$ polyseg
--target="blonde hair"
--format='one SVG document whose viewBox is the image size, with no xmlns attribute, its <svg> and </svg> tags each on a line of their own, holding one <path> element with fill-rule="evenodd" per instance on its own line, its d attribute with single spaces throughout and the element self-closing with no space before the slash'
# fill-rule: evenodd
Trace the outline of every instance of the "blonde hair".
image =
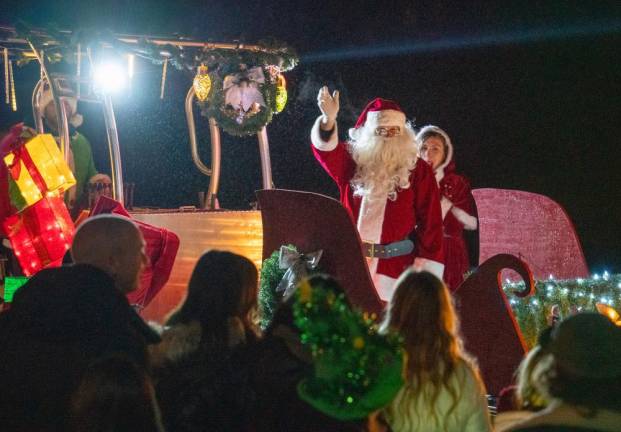
<svg viewBox="0 0 621 432">
<path fill-rule="evenodd" d="M 548 402 L 542 393 L 535 384 L 534 372 L 538 365 L 548 354 L 541 346 L 537 345 L 526 355 L 520 364 L 516 372 L 517 380 L 517 386 L 515 399 L 519 409 L 534 411 L 538 411 L 546 407 Z"/>
<path fill-rule="evenodd" d="M 446 389 L 450 395 L 452 400 L 447 416 L 451 414 L 458 404 L 459 389 L 452 379 L 459 366 L 465 366 L 471 370 L 476 381 L 483 387 L 476 365 L 463 350 L 458 330 L 458 318 L 454 310 L 451 295 L 443 282 L 430 273 L 409 270 L 401 275 L 396 284 L 396 290 L 389 306 L 381 330 L 392 329 L 398 331 L 403 338 L 405 350 L 407 354 L 407 362 L 404 372 L 405 383 L 403 396 L 397 404 L 386 409 L 386 415 L 389 420 L 398 416 L 406 419 L 409 425 L 414 421 L 411 417 L 412 407 L 420 406 L 424 407 L 425 413 L 416 413 L 416 417 L 423 417 L 430 413 L 437 425 L 440 421 L 435 406 L 442 389 Z"/>
</svg>

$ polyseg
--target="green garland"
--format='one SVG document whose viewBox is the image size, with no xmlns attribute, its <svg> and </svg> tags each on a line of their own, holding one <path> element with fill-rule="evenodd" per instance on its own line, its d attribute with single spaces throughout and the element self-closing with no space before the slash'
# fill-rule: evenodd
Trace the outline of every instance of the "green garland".
<svg viewBox="0 0 621 432">
<path fill-rule="evenodd" d="M 279 296 L 275 289 L 287 270 L 279 269 L 279 251 L 274 251 L 269 258 L 263 261 L 260 276 L 260 283 L 258 299 L 259 306 L 260 326 L 264 330 L 268 327 L 272 320 L 275 312 L 280 302 Z M 289 245 L 294 249 L 296 247 Z"/>
<path fill-rule="evenodd" d="M 306 280 L 300 282 L 296 295 L 296 301 L 293 306 L 295 322 L 300 331 L 302 343 L 309 345 L 314 359 L 314 374 L 300 383 L 298 387 L 300 397 L 317 409 L 333 417 L 344 420 L 361 418 L 384 406 L 392 400 L 402 385 L 403 354 L 400 337 L 392 333 L 386 335 L 378 333 L 376 322 L 366 314 L 351 309 L 343 293 L 336 293 L 329 288 L 323 286 L 323 281 L 317 281 L 314 287 Z"/>
<path fill-rule="evenodd" d="M 582 279 L 558 280 L 552 278 L 548 280 L 536 281 L 536 290 L 534 295 L 526 298 L 521 298 L 514 296 L 513 291 L 524 289 L 524 282 L 513 283 L 507 282 L 503 286 L 519 326 L 529 347 L 535 346 L 538 334 L 549 325 L 550 316 L 553 306 L 558 306 L 559 318 L 563 319 L 574 313 L 584 311 L 596 311 L 596 304 L 600 303 L 608 305 L 621 313 L 621 275 L 610 275 L 605 272 L 603 276 L 595 275 L 591 278 Z"/>
</svg>

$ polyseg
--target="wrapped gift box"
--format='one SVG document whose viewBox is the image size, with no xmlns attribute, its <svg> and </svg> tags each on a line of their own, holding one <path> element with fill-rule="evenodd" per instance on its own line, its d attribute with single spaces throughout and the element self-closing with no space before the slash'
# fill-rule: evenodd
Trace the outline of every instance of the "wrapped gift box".
<svg viewBox="0 0 621 432">
<path fill-rule="evenodd" d="M 4 161 L 8 169 L 9 175 L 14 185 L 10 185 L 10 193 L 13 205 L 20 211 L 42 199 L 46 192 L 57 192 L 62 193 L 77 183 L 69 167 L 65 161 L 53 137 L 48 134 L 42 134 L 34 137 L 24 144 L 14 149 L 4 156 Z"/>
<path fill-rule="evenodd" d="M 70 247 L 74 234 L 75 228 L 62 197 L 57 193 L 49 192 L 42 199 L 17 214 L 13 214 L 4 220 L 2 226 L 6 235 L 10 241 L 16 257 L 21 265 L 23 273 L 27 276 L 31 275 L 46 267 L 60 266 L 66 252 Z"/>
</svg>

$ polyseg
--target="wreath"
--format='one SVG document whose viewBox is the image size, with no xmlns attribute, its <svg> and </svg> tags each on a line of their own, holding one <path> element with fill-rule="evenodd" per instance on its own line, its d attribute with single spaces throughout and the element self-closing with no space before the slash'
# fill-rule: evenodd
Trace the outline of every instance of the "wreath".
<svg viewBox="0 0 621 432">
<path fill-rule="evenodd" d="M 281 247 L 280 249 L 273 252 L 270 257 L 263 261 L 260 274 L 260 283 L 258 299 L 259 307 L 260 326 L 264 330 L 268 327 L 272 320 L 277 309 L 280 305 L 283 299 L 287 294 L 287 289 L 282 290 L 288 285 L 288 281 L 295 282 L 300 275 L 295 272 L 293 268 L 285 269 L 281 268 L 281 261 L 283 258 L 283 249 L 287 249 L 291 253 L 297 257 L 299 252 L 294 245 L 289 244 Z M 310 275 L 321 273 L 321 268 L 316 265 L 322 254 L 315 252 L 307 255 L 301 254 L 298 256 L 304 261 L 312 260 L 313 264 L 305 264 L 309 276 Z"/>
<path fill-rule="evenodd" d="M 292 69 L 297 63 L 297 57 L 287 48 L 270 48 L 269 52 L 217 49 L 205 53 L 199 61 L 208 67 L 211 84 L 211 90 L 207 99 L 203 102 L 198 102 L 201 108 L 201 114 L 207 117 L 213 117 L 224 131 L 235 136 L 244 136 L 256 134 L 266 125 L 270 123 L 274 114 L 280 112 L 284 106 L 279 100 L 284 90 L 280 77 L 282 72 Z M 246 100 L 236 106 L 231 103 L 232 95 L 243 87 L 246 93 Z"/>
</svg>

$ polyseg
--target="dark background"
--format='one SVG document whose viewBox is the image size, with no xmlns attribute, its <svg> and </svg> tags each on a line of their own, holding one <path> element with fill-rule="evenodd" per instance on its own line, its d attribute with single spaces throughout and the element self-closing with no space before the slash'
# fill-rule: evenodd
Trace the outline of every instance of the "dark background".
<svg viewBox="0 0 621 432">
<path fill-rule="evenodd" d="M 323 83 L 342 90 L 341 130 L 344 134 L 366 102 L 377 96 L 396 99 L 416 125 L 434 123 L 446 129 L 455 144 L 458 169 L 471 178 L 473 188 L 487 187 L 516 189 L 544 194 L 563 205 L 574 222 L 591 270 L 621 272 L 621 154 L 619 137 L 621 117 L 621 2 L 615 1 L 383 1 L 196 1 L 3 1 L 1 7 L 0 23 L 13 24 L 18 18 L 43 27 L 52 21 L 65 28 L 95 27 L 120 32 L 165 35 L 178 34 L 216 41 L 240 40 L 251 43 L 270 36 L 294 46 L 302 58 L 299 66 L 287 75 L 290 103 L 268 128 L 274 181 L 277 187 L 314 191 L 336 196 L 336 188 L 314 160 L 309 149 L 308 131 L 317 113 L 316 92 Z M 208 188 L 208 178 L 201 176 L 191 162 L 183 105 L 192 76 L 169 68 L 165 100 L 159 101 L 161 67 L 139 61 L 131 93 L 116 98 L 115 103 L 126 182 L 136 182 L 135 205 L 169 207 L 197 203 L 197 192 Z M 223 135 L 223 165 L 219 203 L 226 208 L 248 208 L 261 182 L 257 139 L 236 139 Z M 106 172 L 107 158 L 103 120 L 96 108 L 82 106 L 85 122 L 82 129 L 92 142 L 98 167 Z M 28 118 L 30 95 L 39 71 L 35 64 L 15 70 L 20 115 Z M 209 161 L 207 121 L 199 122 L 199 136 L 204 148 L 204 159 Z M 9 115 L 3 103 L 1 115 Z"/>
</svg>

